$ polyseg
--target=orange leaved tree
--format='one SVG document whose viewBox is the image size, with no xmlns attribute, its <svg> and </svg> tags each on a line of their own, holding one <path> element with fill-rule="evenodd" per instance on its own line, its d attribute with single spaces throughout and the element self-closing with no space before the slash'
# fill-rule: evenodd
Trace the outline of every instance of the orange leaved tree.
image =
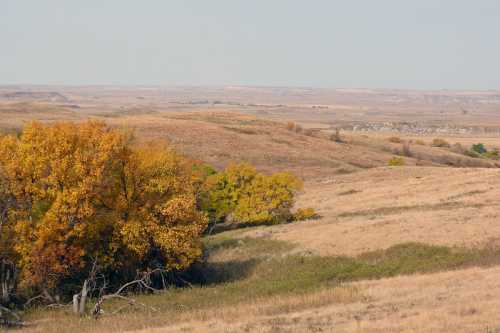
<svg viewBox="0 0 500 333">
<path fill-rule="evenodd" d="M 91 121 L 82 124 L 64 123 L 49 125 L 34 123 L 27 125 L 19 138 L 9 136 L 0 138 L 0 182 L 0 215 L 15 241 L 7 242 L 0 238 L 0 246 L 8 247 L 11 252 L 9 257 L 20 271 L 21 281 L 24 285 L 59 294 L 70 293 L 89 273 L 95 263 L 118 279 L 125 280 L 139 271 L 161 267 L 167 270 L 186 268 L 201 255 L 200 236 L 208 223 L 206 217 L 196 209 L 195 191 L 191 179 L 191 168 L 182 156 L 162 145 L 138 148 L 131 145 L 130 135 L 108 127 L 104 123 Z M 2 186 L 6 188 L 7 198 L 2 202 Z"/>
</svg>

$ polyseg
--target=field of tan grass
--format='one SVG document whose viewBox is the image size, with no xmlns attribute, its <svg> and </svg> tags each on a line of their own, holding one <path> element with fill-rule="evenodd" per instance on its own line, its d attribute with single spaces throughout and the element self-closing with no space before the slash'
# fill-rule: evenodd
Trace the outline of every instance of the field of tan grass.
<svg viewBox="0 0 500 333">
<path fill-rule="evenodd" d="M 66 310 L 41 310 L 26 313 L 32 324 L 20 332 L 230 332 L 500 332 L 500 268 L 495 262 L 480 265 L 476 256 L 466 265 L 453 263 L 441 270 L 427 264 L 442 257 L 416 257 L 416 269 L 403 270 L 411 260 L 404 256 L 390 266 L 397 274 L 378 272 L 376 264 L 366 266 L 374 271 L 356 271 L 363 263 L 355 261 L 361 255 L 416 241 L 422 247 L 430 245 L 448 246 L 452 254 L 458 248 L 472 251 L 500 247 L 500 172 L 498 161 L 469 157 L 446 148 L 430 147 L 433 137 L 441 137 L 452 143 L 459 142 L 466 147 L 481 141 L 491 148 L 500 147 L 500 134 L 414 136 L 410 134 L 341 132 L 343 142 L 333 142 L 329 136 L 334 122 L 380 121 L 416 121 L 432 124 L 499 125 L 496 93 L 351 90 L 327 90 L 232 87 L 221 89 L 102 89 L 81 87 L 60 89 L 69 101 L 64 103 L 35 100 L 0 102 L 0 129 L 11 133 L 32 119 L 45 122 L 99 119 L 111 125 L 134 129 L 138 142 L 164 138 L 184 154 L 221 168 L 232 162 L 248 161 L 264 172 L 288 170 L 305 179 L 306 185 L 298 200 L 297 206 L 314 208 L 321 218 L 292 224 L 253 227 L 214 235 L 214 240 L 222 242 L 221 249 L 209 250 L 208 262 L 230 276 L 208 285 L 142 297 L 141 301 L 161 308 L 157 313 L 138 307 L 117 315 L 106 313 L 99 321 L 71 316 Z M 306 265 L 316 263 L 346 263 L 346 271 L 325 270 Z M 475 106 L 473 113 L 465 114 L 456 99 L 469 98 Z M 403 156 L 405 167 L 386 167 L 393 156 Z M 286 129 L 290 120 L 311 131 L 296 132 Z M 340 284 L 335 279 L 340 272 L 351 278 Z M 412 140 L 409 154 L 405 153 L 403 142 Z M 299 267 L 280 267 L 285 263 L 295 263 Z M 387 138 L 401 135 L 401 143 Z M 303 284 L 321 284 L 318 288 Z"/>
<path fill-rule="evenodd" d="M 176 332 L 288 332 L 292 333 L 305 332 L 462 332 L 466 333 L 497 332 L 500 327 L 500 320 L 497 314 L 500 303 L 500 268 L 474 268 L 441 273 L 396 277 L 371 281 L 357 282 L 339 287 L 324 289 L 316 292 L 291 296 L 282 296 L 262 298 L 235 306 L 218 306 L 214 308 L 184 312 L 166 319 L 171 324 L 158 326 L 159 321 L 156 314 L 131 313 L 92 323 L 85 319 L 85 332 L 113 332 L 124 331 L 125 327 L 145 327 L 130 332 L 143 333 Z M 72 332 L 82 324 L 76 319 L 58 321 L 59 314 L 49 318 L 22 332 Z"/>
<path fill-rule="evenodd" d="M 460 332 L 468 333 L 495 332 L 500 328 L 498 313 L 500 306 L 500 268 L 482 269 L 475 269 L 464 270 L 427 275 L 393 278 L 374 281 L 354 283 L 349 289 L 324 291 L 306 296 L 262 301 L 250 305 L 227 309 L 223 308 L 211 314 L 200 316 L 206 320 L 201 320 L 195 316 L 188 318 L 182 324 L 154 329 L 146 329 L 135 332 L 140 333 L 179 332 L 337 332 Z M 299 305 L 300 311 L 287 311 L 288 305 Z"/>
<path fill-rule="evenodd" d="M 246 235 L 265 235 L 274 239 L 289 241 L 318 254 L 328 255 L 358 254 L 366 251 L 389 247 L 400 242 L 414 241 L 437 245 L 478 246 L 498 241 L 500 234 L 499 216 L 500 172 L 496 169 L 466 169 L 423 167 L 384 167 L 358 172 L 354 174 L 337 176 L 309 184 L 305 192 L 299 199 L 299 206 L 313 206 L 322 217 L 316 221 L 307 221 L 292 225 L 285 225 L 249 230 Z"/>
</svg>

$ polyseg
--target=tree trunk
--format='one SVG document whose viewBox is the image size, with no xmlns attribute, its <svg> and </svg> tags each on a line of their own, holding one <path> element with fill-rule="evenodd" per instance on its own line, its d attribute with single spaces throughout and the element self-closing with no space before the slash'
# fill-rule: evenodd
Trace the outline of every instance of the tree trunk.
<svg viewBox="0 0 500 333">
<path fill-rule="evenodd" d="M 73 313 L 76 315 L 80 314 L 79 313 L 79 298 L 80 300 L 79 294 L 74 294 L 73 297 Z"/>
<path fill-rule="evenodd" d="M 83 315 L 85 314 L 87 298 L 88 294 L 88 280 L 85 280 L 82 289 L 80 293 L 78 294 L 73 295 L 73 310 L 74 314 L 79 315 Z"/>
<path fill-rule="evenodd" d="M 87 288 L 88 284 L 88 280 L 85 280 L 82 290 L 81 295 L 79 309 L 79 314 L 82 315 L 85 313 L 86 308 L 87 296 L 88 292 Z"/>
<path fill-rule="evenodd" d="M 15 292 L 17 275 L 16 277 L 16 269 L 13 264 L 8 261 L 4 259 L 0 259 L 0 303 L 6 304 L 10 301 L 12 293 Z"/>
</svg>

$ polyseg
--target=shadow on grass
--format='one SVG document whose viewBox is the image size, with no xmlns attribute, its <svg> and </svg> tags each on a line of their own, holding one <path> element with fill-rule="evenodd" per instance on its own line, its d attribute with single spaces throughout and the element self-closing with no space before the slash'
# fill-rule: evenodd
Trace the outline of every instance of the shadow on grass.
<svg viewBox="0 0 500 333">
<path fill-rule="evenodd" d="M 252 228 L 250 227 L 269 226 L 283 225 L 312 220 L 319 220 L 324 217 L 318 214 L 316 214 L 310 218 L 303 220 L 291 220 L 279 222 L 268 221 L 257 223 L 218 223 L 211 227 L 209 234 L 211 235 L 215 235 L 223 232 L 241 229 Z"/>
<path fill-rule="evenodd" d="M 204 286 L 210 286 L 238 281 L 247 279 L 252 273 L 261 260 L 257 259 L 250 259 L 248 260 L 234 260 L 222 262 L 213 262 L 197 263 L 184 273 L 185 278 L 197 285 Z"/>
<path fill-rule="evenodd" d="M 291 222 L 283 222 L 279 223 L 273 222 L 262 222 L 260 223 L 219 223 L 214 226 L 211 230 L 210 234 L 215 235 L 224 232 L 229 231 L 254 227 L 265 226 L 270 226 L 284 224 L 293 223 Z"/>
</svg>

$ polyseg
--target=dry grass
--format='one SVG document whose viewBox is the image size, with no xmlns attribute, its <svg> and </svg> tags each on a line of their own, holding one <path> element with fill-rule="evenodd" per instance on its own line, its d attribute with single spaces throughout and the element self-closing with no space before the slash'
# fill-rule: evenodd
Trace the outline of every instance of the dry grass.
<svg viewBox="0 0 500 333">
<path fill-rule="evenodd" d="M 56 312 L 49 316 L 44 313 L 43 318 L 34 324 L 31 328 L 23 329 L 22 332 L 70 332 L 74 331 L 83 332 L 120 332 L 124 331 L 145 332 L 202 332 L 206 331 L 221 332 L 230 332 L 235 328 L 243 324 L 246 329 L 253 326 L 252 321 L 258 318 L 272 317 L 335 304 L 346 304 L 361 300 L 361 296 L 355 286 L 342 286 L 338 287 L 325 289 L 312 293 L 261 298 L 236 306 L 221 305 L 199 310 L 182 311 L 182 304 L 179 304 L 179 308 L 160 314 L 150 313 L 146 314 L 142 312 L 103 318 L 98 322 L 94 322 L 88 319 L 79 319 Z M 233 327 L 231 323 L 238 323 Z"/>
<path fill-rule="evenodd" d="M 247 161 L 257 166 L 261 171 L 270 172 L 281 170 L 288 170 L 305 179 L 315 179 L 346 172 L 354 172 L 368 168 L 384 166 L 394 153 L 404 153 L 404 148 L 398 147 L 403 152 L 396 152 L 393 144 L 382 138 L 375 135 L 366 138 L 342 132 L 342 143 L 331 141 L 329 133 L 324 128 L 326 124 L 314 123 L 315 128 L 308 128 L 314 135 L 306 133 L 287 130 L 285 123 L 289 116 L 267 120 L 248 112 L 248 108 L 240 106 L 205 106 L 181 105 L 182 109 L 157 101 L 141 105 L 124 98 L 122 106 L 115 96 L 114 104 L 103 99 L 88 99 L 90 98 L 75 97 L 79 104 L 79 108 L 45 102 L 0 103 L 0 127 L 9 131 L 20 128 L 27 121 L 36 120 L 48 122 L 59 121 L 81 121 L 87 119 L 100 119 L 113 126 L 125 127 L 134 129 L 138 140 L 168 139 L 175 148 L 194 158 L 199 159 L 221 168 L 234 161 Z M 406 165 L 440 165 L 486 167 L 494 165 L 492 161 L 481 159 L 475 159 L 443 149 L 411 145 L 411 158 L 406 159 Z M 296 110 L 295 113 L 300 114 L 302 110 Z"/>
<path fill-rule="evenodd" d="M 491 169 L 461 169 L 405 167 L 401 168 L 381 168 L 340 176 L 317 183 L 310 184 L 306 192 L 300 199 L 298 206 L 312 206 L 323 218 L 316 221 L 308 221 L 296 224 L 259 228 L 247 232 L 247 236 L 262 235 L 294 243 L 307 250 L 324 255 L 351 255 L 381 248 L 386 248 L 398 243 L 412 241 L 442 245 L 453 245 L 473 247 L 496 241 L 500 235 L 500 225 L 498 225 L 500 188 L 500 171 Z"/>
<path fill-rule="evenodd" d="M 171 332 L 351 332 L 493 332 L 500 327 L 497 311 L 500 307 L 500 268 L 472 269 L 428 275 L 392 278 L 376 281 L 354 283 L 353 288 L 358 292 L 352 296 L 348 291 L 337 291 L 332 294 L 323 292 L 312 295 L 311 302 L 302 303 L 303 299 L 287 299 L 284 304 L 299 304 L 300 311 L 281 311 L 268 313 L 259 309 L 279 308 L 282 304 L 279 300 L 266 301 L 239 308 L 235 310 L 222 309 L 217 313 L 202 320 L 191 318 L 181 324 L 157 329 L 146 329 L 139 331 L 144 333 Z"/>
<path fill-rule="evenodd" d="M 354 322 L 376 318 L 383 318 L 385 311 L 401 308 L 398 300 L 391 304 L 392 294 L 381 293 L 374 295 L 371 289 L 382 288 L 389 279 L 383 279 L 376 282 L 347 282 L 424 272 L 431 272 L 475 266 L 490 266 L 499 264 L 499 250 L 494 248 L 475 250 L 453 249 L 415 244 L 402 244 L 385 251 L 374 251 L 355 258 L 341 257 L 319 257 L 302 254 L 298 256 L 290 253 L 290 246 L 285 243 L 262 239 L 243 239 L 233 238 L 238 233 L 232 232 L 211 237 L 206 241 L 210 252 L 209 263 L 212 271 L 205 286 L 188 289 L 175 289 L 159 295 L 138 296 L 139 301 L 155 308 L 132 308 L 124 315 L 105 315 L 121 306 L 119 302 L 106 305 L 105 314 L 98 322 L 85 317 L 81 319 L 72 316 L 68 308 L 50 311 L 33 311 L 28 316 L 34 324 L 27 332 L 70 332 L 76 330 L 80 332 L 107 332 L 128 330 L 157 331 L 235 331 L 256 330 L 273 331 L 277 329 L 288 331 L 316 331 L 325 329 L 332 325 L 350 327 Z M 412 294 L 406 300 L 426 311 L 427 297 L 423 303 Z M 420 275 L 396 280 L 397 281 L 420 280 Z M 442 273 L 433 274 L 439 282 Z M 283 320 L 293 315 L 294 321 Z M 335 315 L 328 314 L 333 310 Z M 421 296 L 434 297 L 426 294 Z"/>
<path fill-rule="evenodd" d="M 84 329 L 78 319 L 61 322 L 58 316 L 47 319 L 53 322 L 22 331 L 29 332 L 68 332 L 76 330 L 80 332 L 113 332 L 124 331 L 127 327 L 135 332 L 147 333 L 174 332 L 363 332 L 495 332 L 500 326 L 497 311 L 500 306 L 500 268 L 477 269 L 469 269 L 435 274 L 399 277 L 367 282 L 358 282 L 351 285 L 322 290 L 314 293 L 299 295 L 258 299 L 251 303 L 234 306 L 225 306 L 175 315 L 171 314 L 161 320 L 153 314 L 146 316 L 133 313 L 94 323 L 86 321 Z"/>
</svg>

